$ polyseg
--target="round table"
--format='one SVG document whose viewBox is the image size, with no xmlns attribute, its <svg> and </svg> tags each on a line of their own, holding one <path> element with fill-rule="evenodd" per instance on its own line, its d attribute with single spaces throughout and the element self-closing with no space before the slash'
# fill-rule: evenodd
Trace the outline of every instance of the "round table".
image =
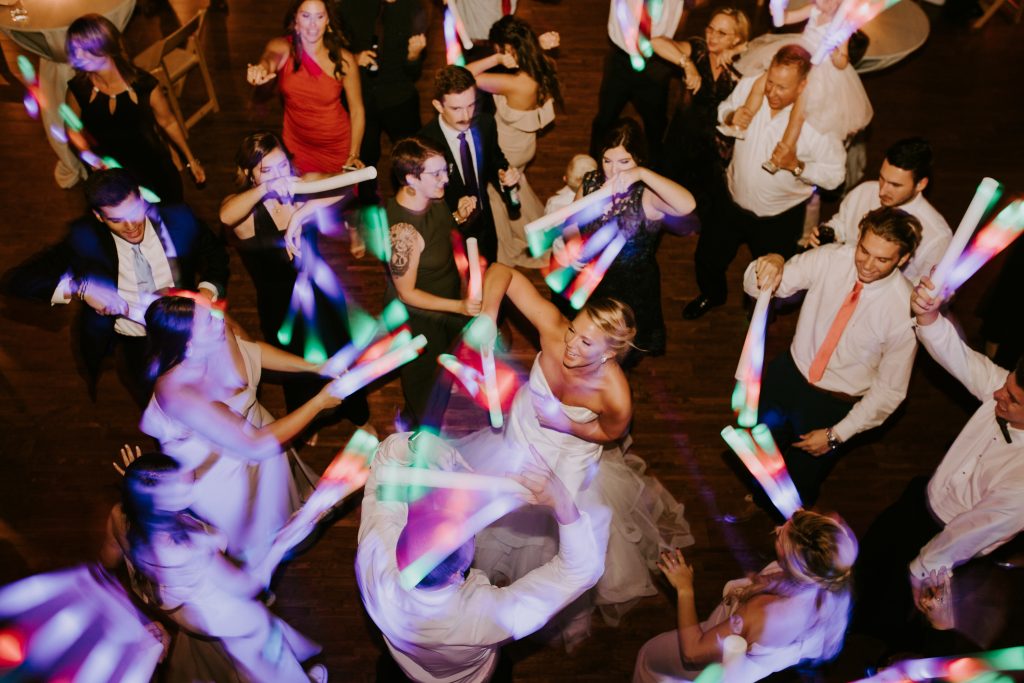
<svg viewBox="0 0 1024 683">
<path fill-rule="evenodd" d="M 73 150 L 50 134 L 51 124 L 63 129 L 63 123 L 57 109 L 58 105 L 66 101 L 67 83 L 75 75 L 65 53 L 65 37 L 69 26 L 77 18 L 88 13 L 102 14 L 123 31 L 131 16 L 137 0 L 19 0 L 28 14 L 24 21 L 14 21 L 7 5 L 0 7 L 0 30 L 22 49 L 40 57 L 39 84 L 46 101 L 52 104 L 41 112 L 41 119 L 51 146 L 58 158 L 54 176 L 60 187 L 69 188 L 85 177 L 86 171 Z"/>
</svg>

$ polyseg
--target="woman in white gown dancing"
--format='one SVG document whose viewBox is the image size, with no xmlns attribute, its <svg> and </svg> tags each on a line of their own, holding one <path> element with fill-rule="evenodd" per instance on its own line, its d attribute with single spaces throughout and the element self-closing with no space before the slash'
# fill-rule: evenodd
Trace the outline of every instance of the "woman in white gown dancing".
<svg viewBox="0 0 1024 683">
<path fill-rule="evenodd" d="M 680 505 L 653 477 L 643 477 L 644 462 L 618 446 L 627 435 L 632 414 L 632 400 L 627 378 L 617 361 L 628 352 L 636 328 L 631 310 L 616 300 L 589 301 L 573 321 L 568 320 L 520 273 L 499 264 L 488 269 L 484 287 L 483 313 L 495 317 L 505 294 L 539 331 L 541 349 L 530 373 L 529 382 L 517 392 L 503 433 L 486 428 L 455 444 L 476 471 L 497 474 L 518 471 L 532 445 L 583 507 L 605 506 L 611 510 L 611 529 L 596 530 L 599 541 L 606 533 L 609 539 L 605 573 L 586 603 L 600 606 L 607 622 L 614 624 L 638 598 L 657 593 L 650 575 L 662 546 L 682 547 L 694 543 Z M 552 517 L 542 509 L 533 507 L 513 512 L 477 536 L 476 565 L 497 582 L 516 580 L 552 557 L 557 550 L 557 533 Z M 589 611 L 576 604 L 572 624 L 559 623 L 568 646 L 589 633 Z"/>
</svg>

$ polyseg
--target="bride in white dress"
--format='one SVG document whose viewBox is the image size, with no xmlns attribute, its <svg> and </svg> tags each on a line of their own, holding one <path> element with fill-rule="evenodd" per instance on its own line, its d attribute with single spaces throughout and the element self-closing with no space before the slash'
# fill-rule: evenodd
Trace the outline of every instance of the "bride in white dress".
<svg viewBox="0 0 1024 683">
<path fill-rule="evenodd" d="M 645 465 L 641 459 L 624 451 L 633 408 L 627 377 L 617 362 L 628 350 L 636 330 L 631 309 L 614 300 L 590 301 L 571 322 L 521 274 L 505 266 L 494 265 L 486 273 L 482 313 L 495 317 L 505 294 L 539 331 L 541 349 L 531 370 L 529 382 L 517 392 L 504 430 L 500 432 L 486 428 L 456 443 L 456 447 L 477 472 L 501 475 L 521 469 L 532 445 L 583 508 L 605 506 L 611 510 L 611 528 L 594 530 L 598 539 L 609 538 L 605 573 L 584 604 L 577 603 L 558 625 L 569 647 L 589 632 L 589 605 L 597 605 L 612 626 L 639 598 L 657 593 L 650 574 L 663 547 L 684 547 L 694 543 L 680 505 L 654 478 L 643 476 Z M 477 536 L 475 566 L 485 571 L 493 582 L 514 581 L 554 556 L 557 549 L 557 531 L 552 517 L 542 508 L 528 507 L 506 516 Z"/>
</svg>

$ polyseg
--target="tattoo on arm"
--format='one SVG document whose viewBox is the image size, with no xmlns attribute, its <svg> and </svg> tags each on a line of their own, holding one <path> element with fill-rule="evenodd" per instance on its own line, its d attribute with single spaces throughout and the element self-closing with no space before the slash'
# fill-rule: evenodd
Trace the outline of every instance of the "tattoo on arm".
<svg viewBox="0 0 1024 683">
<path fill-rule="evenodd" d="M 413 226 L 407 223 L 399 223 L 392 226 L 390 231 L 392 250 L 390 265 L 392 276 L 398 278 L 403 277 L 408 271 L 412 253 L 416 243 L 417 232 Z"/>
</svg>

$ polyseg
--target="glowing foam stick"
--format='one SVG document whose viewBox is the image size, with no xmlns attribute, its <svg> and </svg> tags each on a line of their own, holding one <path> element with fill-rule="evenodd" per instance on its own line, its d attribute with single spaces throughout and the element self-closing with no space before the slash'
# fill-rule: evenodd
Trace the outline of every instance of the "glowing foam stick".
<svg viewBox="0 0 1024 683">
<path fill-rule="evenodd" d="M 589 264 L 577 278 L 574 284 L 574 289 L 570 297 L 570 303 L 575 310 L 581 309 L 600 283 L 612 263 L 625 244 L 626 237 L 619 232 L 603 251 L 597 261 Z"/>
<path fill-rule="evenodd" d="M 758 424 L 750 431 L 758 449 L 758 456 L 767 473 L 772 477 L 777 486 L 780 496 L 778 501 L 773 499 L 773 504 L 788 518 L 798 509 L 802 508 L 802 501 L 789 473 L 784 460 L 767 426 L 763 424 Z"/>
<path fill-rule="evenodd" d="M 448 0 L 447 5 L 447 10 L 451 12 L 459 38 L 461 39 L 461 45 L 464 50 L 471 50 L 473 47 L 473 42 L 465 28 L 465 26 L 460 14 L 455 0 Z"/>
<path fill-rule="evenodd" d="M 626 50 L 629 55 L 632 68 L 636 71 L 643 71 L 646 65 L 646 61 L 639 50 L 639 18 L 630 10 L 627 0 L 615 0 L 615 15 L 621 29 Z"/>
<path fill-rule="evenodd" d="M 366 233 L 365 237 L 368 250 L 380 260 L 386 264 L 390 263 L 391 257 L 391 248 L 390 227 L 385 209 L 379 206 L 368 206 L 361 213 L 362 222 L 366 227 Z"/>
<path fill-rule="evenodd" d="M 495 428 L 501 428 L 503 424 L 503 415 L 498 387 L 496 367 L 494 357 L 494 346 L 497 335 L 497 329 L 494 321 L 488 315 L 479 315 L 472 320 L 464 331 L 464 340 L 471 346 L 479 351 L 481 355 L 481 362 L 484 379 L 484 385 L 491 426 Z"/>
<path fill-rule="evenodd" d="M 336 397 L 343 398 L 403 365 L 413 360 L 421 353 L 427 342 L 426 338 L 422 335 L 418 335 L 407 343 L 388 352 L 376 359 L 356 366 L 340 378 L 335 380 L 329 385 L 331 394 Z"/>
<path fill-rule="evenodd" d="M 452 230 L 450 236 L 455 264 L 461 280 L 465 285 L 468 278 L 469 272 L 469 262 L 461 233 L 457 230 Z"/>
<path fill-rule="evenodd" d="M 785 14 L 789 0 L 769 0 L 769 4 L 770 12 L 774 26 L 779 27 L 783 26 L 785 21 Z"/>
<path fill-rule="evenodd" d="M 920 681 L 945 678 L 958 681 L 972 680 L 980 673 L 998 671 L 1024 671 L 1024 645 L 977 654 L 900 661 L 868 678 L 861 679 L 854 683 L 904 683 L 908 681 Z"/>
<path fill-rule="evenodd" d="M 471 237 L 466 240 L 466 245 L 469 274 L 468 298 L 477 301 L 482 300 L 482 276 L 478 243 L 476 237 Z"/>
<path fill-rule="evenodd" d="M 722 667 L 723 665 L 723 683 L 729 683 L 734 680 L 742 666 L 746 656 L 748 646 L 747 641 L 742 637 L 736 634 L 727 636 L 722 642 L 723 658 Z"/>
<path fill-rule="evenodd" d="M 942 295 L 947 278 L 969 243 L 973 234 L 984 215 L 999 198 L 1002 191 L 1002 185 L 992 178 L 986 177 L 980 183 L 972 200 L 955 232 L 949 245 L 930 278 L 934 285 L 932 291 Z"/>
<path fill-rule="evenodd" d="M 416 486 L 476 491 L 497 494 L 525 494 L 529 491 L 517 482 L 510 478 L 477 474 L 473 473 L 436 470 L 395 465 L 386 465 L 376 469 L 376 480 L 378 484 L 406 486 Z"/>
<path fill-rule="evenodd" d="M 759 293 L 752 315 L 736 372 L 737 385 L 732 398 L 732 409 L 738 413 L 738 423 L 744 427 L 753 427 L 757 418 L 763 361 L 768 307 L 773 293 L 767 290 Z"/>
<path fill-rule="evenodd" d="M 377 178 L 377 169 L 371 165 L 363 168 L 315 180 L 297 181 L 293 189 L 295 194 L 313 194 L 342 188 L 354 185 Z"/>
<path fill-rule="evenodd" d="M 586 209 L 599 205 L 605 205 L 610 204 L 615 191 L 610 185 L 599 189 L 562 208 L 545 215 L 527 224 L 524 228 L 528 237 L 531 232 L 547 230 L 559 226 Z"/>
<path fill-rule="evenodd" d="M 1024 202 L 1016 200 L 1004 208 L 992 222 L 977 233 L 975 240 L 969 245 L 947 278 L 945 289 L 951 293 L 955 291 L 989 261 L 1019 237 L 1024 226 Z"/>
<path fill-rule="evenodd" d="M 471 367 L 460 362 L 454 355 L 448 354 L 440 354 L 438 357 L 438 363 L 455 377 L 471 397 L 476 398 L 480 393 L 484 380 L 482 373 Z"/>
<path fill-rule="evenodd" d="M 694 683 L 721 683 L 723 680 L 724 668 L 722 664 L 712 663 L 704 668 L 694 681 Z"/>
<path fill-rule="evenodd" d="M 720 432 L 723 438 L 769 497 L 775 507 L 786 517 L 790 517 L 797 508 L 793 507 L 793 502 L 790 495 L 780 487 L 774 476 L 768 471 L 756 452 L 756 447 L 750 436 L 749 432 L 728 426 Z"/>
</svg>

